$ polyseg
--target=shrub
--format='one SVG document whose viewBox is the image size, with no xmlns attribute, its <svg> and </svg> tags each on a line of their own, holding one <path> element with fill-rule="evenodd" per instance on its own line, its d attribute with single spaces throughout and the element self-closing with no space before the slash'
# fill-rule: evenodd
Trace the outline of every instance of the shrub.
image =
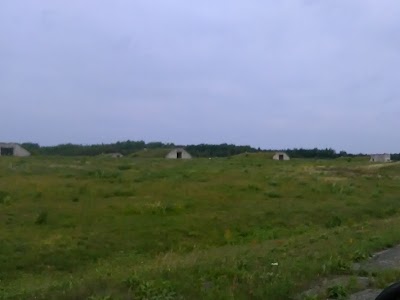
<svg viewBox="0 0 400 300">
<path fill-rule="evenodd" d="M 267 192 L 266 195 L 267 196 L 270 198 L 281 198 L 281 195 L 279 193 L 275 192 Z"/>
<path fill-rule="evenodd" d="M 248 190 L 253 191 L 259 191 L 262 189 L 258 186 L 253 184 L 249 184 L 247 187 Z"/>
<path fill-rule="evenodd" d="M 347 296 L 348 294 L 345 288 L 341 285 L 334 285 L 336 286 L 329 287 L 327 290 L 327 298 L 332 299 L 347 299 Z"/>
<path fill-rule="evenodd" d="M 35 224 L 40 225 L 46 224 L 47 222 L 48 215 L 47 211 L 41 211 L 37 216 L 35 222 Z"/>
<path fill-rule="evenodd" d="M 323 273 L 328 274 L 333 273 L 340 274 L 344 274 L 348 272 L 351 268 L 350 262 L 346 261 L 339 257 L 329 257 L 331 258 L 322 265 L 322 269 Z"/>
<path fill-rule="evenodd" d="M 110 296 L 91 296 L 87 299 L 90 300 L 112 300 L 114 299 Z"/>
<path fill-rule="evenodd" d="M 119 178 L 121 174 L 117 172 L 107 172 L 103 170 L 97 170 L 93 171 L 89 171 L 87 176 L 99 179 L 114 179 Z"/>
<path fill-rule="evenodd" d="M 354 253 L 353 257 L 353 261 L 355 262 L 359 262 L 367 259 L 371 256 L 369 254 L 364 252 L 365 251 L 358 250 Z"/>
<path fill-rule="evenodd" d="M 0 191 L 0 203 L 4 203 L 2 204 L 6 203 L 8 198 L 10 198 L 10 197 L 9 193 L 2 191 Z"/>
<path fill-rule="evenodd" d="M 342 225 L 342 221 L 340 217 L 338 216 L 332 216 L 328 222 L 326 223 L 326 227 L 329 228 L 333 228 L 338 227 Z"/>
<path fill-rule="evenodd" d="M 160 283 L 153 281 L 147 281 L 141 280 L 135 276 L 132 276 L 125 280 L 124 283 L 134 295 L 134 299 L 142 299 L 151 300 L 166 299 L 164 300 L 172 299 L 176 299 L 177 295 L 172 286 L 169 282 L 163 281 Z"/>
<path fill-rule="evenodd" d="M 135 191 L 131 190 L 124 190 L 126 191 L 121 190 L 117 190 L 115 191 L 114 191 L 113 195 L 116 197 L 131 197 L 136 195 Z"/>
<path fill-rule="evenodd" d="M 117 167 L 118 169 L 122 171 L 131 169 L 133 167 L 129 165 L 121 165 Z"/>
</svg>

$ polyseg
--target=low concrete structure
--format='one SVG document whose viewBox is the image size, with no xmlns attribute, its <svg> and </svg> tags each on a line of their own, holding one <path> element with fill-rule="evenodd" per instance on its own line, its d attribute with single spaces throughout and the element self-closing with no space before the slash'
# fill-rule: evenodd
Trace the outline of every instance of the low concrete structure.
<svg viewBox="0 0 400 300">
<path fill-rule="evenodd" d="M 119 158 L 123 157 L 123 154 L 119 153 L 109 153 L 108 155 L 113 158 Z"/>
<path fill-rule="evenodd" d="M 274 160 L 280 160 L 284 161 L 285 159 L 285 161 L 290 160 L 290 157 L 284 152 L 276 152 L 274 156 L 273 157 Z"/>
<path fill-rule="evenodd" d="M 30 152 L 25 149 L 18 144 L 14 143 L 0 143 L 0 156 L 9 156 L 26 157 L 31 155 Z"/>
<path fill-rule="evenodd" d="M 390 162 L 391 160 L 391 155 L 389 154 L 373 154 L 372 156 L 371 154 L 370 162 Z"/>
<path fill-rule="evenodd" d="M 185 149 L 181 148 L 177 148 L 169 152 L 166 156 L 167 159 L 191 159 L 192 157 Z"/>
</svg>

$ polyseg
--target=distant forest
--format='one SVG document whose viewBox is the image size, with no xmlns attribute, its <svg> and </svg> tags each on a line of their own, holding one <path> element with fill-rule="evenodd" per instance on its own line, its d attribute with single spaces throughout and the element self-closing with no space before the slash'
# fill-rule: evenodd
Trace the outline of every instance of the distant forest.
<svg viewBox="0 0 400 300">
<path fill-rule="evenodd" d="M 62 144 L 54 146 L 41 146 L 36 143 L 23 143 L 22 146 L 34 155 L 49 155 L 72 156 L 93 156 L 111 153 L 121 153 L 124 155 L 129 155 L 145 149 L 171 149 L 177 146 L 173 143 L 151 142 L 147 143 L 143 141 L 132 141 L 131 140 L 107 144 L 81 145 L 77 144 Z M 210 144 L 188 145 L 183 147 L 194 157 L 226 157 L 246 153 L 281 151 L 285 151 L 291 158 L 314 158 L 329 159 L 344 157 L 361 156 L 366 154 L 351 154 L 344 151 L 337 152 L 333 149 L 329 148 L 325 149 L 304 149 L 300 148 L 288 149 L 283 150 L 254 148 L 246 145 L 244 146 L 229 144 Z M 400 160 L 400 153 L 398 154 L 392 154 L 392 160 Z"/>
</svg>

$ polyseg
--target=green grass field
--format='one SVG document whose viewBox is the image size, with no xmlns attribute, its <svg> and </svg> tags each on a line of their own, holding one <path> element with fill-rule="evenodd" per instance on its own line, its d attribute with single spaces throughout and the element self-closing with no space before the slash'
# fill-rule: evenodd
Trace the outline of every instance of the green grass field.
<svg viewBox="0 0 400 300">
<path fill-rule="evenodd" d="M 273 161 L 268 154 L 252 154 L 227 158 L 180 161 L 134 157 L 116 159 L 104 157 L 88 158 L 42 157 L 0 158 L 0 299 L 273 299 L 291 299 L 317 279 L 337 274 L 353 274 L 350 268 L 352 263 L 366 258 L 375 251 L 400 242 L 400 164 L 372 164 L 364 159 L 310 160 Z"/>
</svg>

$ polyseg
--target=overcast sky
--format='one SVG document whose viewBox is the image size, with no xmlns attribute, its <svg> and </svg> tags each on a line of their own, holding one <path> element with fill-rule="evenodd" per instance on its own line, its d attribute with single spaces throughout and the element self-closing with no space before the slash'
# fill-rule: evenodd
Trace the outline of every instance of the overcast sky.
<svg viewBox="0 0 400 300">
<path fill-rule="evenodd" d="M 162 0 L 36 0 L 0 0 L 0 141 L 31 141 L 46 145 L 62 143 L 98 143 L 129 139 L 136 140 L 172 142 L 179 144 L 204 143 L 222 143 L 249 144 L 260 148 L 326 147 L 353 152 L 400 152 L 400 2 L 395 0 Z"/>
</svg>

